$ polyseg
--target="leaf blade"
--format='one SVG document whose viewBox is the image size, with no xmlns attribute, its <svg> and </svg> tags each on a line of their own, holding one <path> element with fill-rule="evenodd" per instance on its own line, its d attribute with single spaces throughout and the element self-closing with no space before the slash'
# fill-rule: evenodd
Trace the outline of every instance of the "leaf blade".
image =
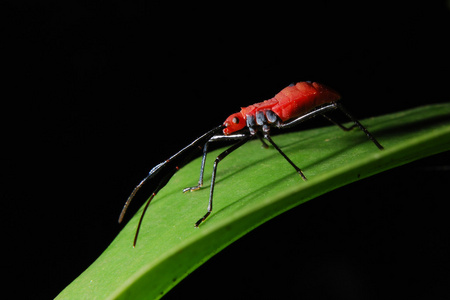
<svg viewBox="0 0 450 300">
<path fill-rule="evenodd" d="M 146 216 L 137 248 L 132 249 L 132 240 L 139 213 L 134 217 L 97 261 L 59 295 L 58 299 L 71 298 L 82 295 L 100 299 L 159 298 L 184 277 L 226 246 L 268 220 L 291 208 L 338 187 L 420 158 L 450 149 L 450 104 L 440 104 L 411 110 L 361 121 L 379 140 L 386 149 L 381 152 L 357 130 L 347 133 L 332 126 L 277 136 L 273 138 L 288 156 L 302 168 L 309 180 L 304 183 L 288 164 L 274 151 L 263 151 L 257 141 L 251 142 L 231 155 L 219 165 L 214 211 L 208 220 L 197 229 L 193 227 L 194 222 L 205 213 L 209 186 L 199 191 L 182 195 L 180 189 L 193 183 L 198 175 L 199 159 L 184 167 L 155 198 Z M 207 169 L 211 164 L 220 149 L 208 155 Z M 211 178 L 205 175 L 205 183 Z"/>
</svg>

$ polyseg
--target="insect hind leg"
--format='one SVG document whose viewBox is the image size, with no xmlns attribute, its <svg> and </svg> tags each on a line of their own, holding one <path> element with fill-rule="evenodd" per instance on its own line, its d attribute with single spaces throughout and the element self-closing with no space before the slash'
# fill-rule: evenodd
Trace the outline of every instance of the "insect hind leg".
<svg viewBox="0 0 450 300">
<path fill-rule="evenodd" d="M 338 108 L 351 120 L 353 121 L 355 125 L 359 127 L 374 144 L 381 150 L 385 149 L 384 148 L 375 138 L 363 125 L 346 110 L 340 103 L 336 103 Z"/>
<path fill-rule="evenodd" d="M 340 128 L 345 131 L 350 131 L 356 127 L 358 125 L 354 124 L 352 126 L 348 127 L 345 126 L 335 120 L 334 120 L 328 116 L 324 114 L 322 114 L 323 117 L 332 123 Z"/>
</svg>

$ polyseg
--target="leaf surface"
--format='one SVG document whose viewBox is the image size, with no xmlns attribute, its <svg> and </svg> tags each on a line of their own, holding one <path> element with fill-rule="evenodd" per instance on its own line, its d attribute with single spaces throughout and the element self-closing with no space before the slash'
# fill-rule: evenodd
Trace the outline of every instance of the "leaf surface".
<svg viewBox="0 0 450 300">
<path fill-rule="evenodd" d="M 437 104 L 368 119 L 361 121 L 386 149 L 381 152 L 358 128 L 346 133 L 335 126 L 320 128 L 273 136 L 274 141 L 302 170 L 308 179 L 305 183 L 300 177 L 275 149 L 262 149 L 259 140 L 251 141 L 231 154 L 219 164 L 214 195 L 214 210 L 208 219 L 198 228 L 194 228 L 194 224 L 206 211 L 208 202 L 210 173 L 214 159 L 223 149 L 209 153 L 206 166 L 204 188 L 198 191 L 183 194 L 181 189 L 197 184 L 201 158 L 194 160 L 178 172 L 153 200 L 145 217 L 136 248 L 132 244 L 141 209 L 129 222 L 105 251 L 93 264 L 58 295 L 57 299 L 159 299 L 186 276 L 222 249 L 258 226 L 289 209 L 339 187 L 394 167 L 450 149 L 450 104 Z"/>
</svg>

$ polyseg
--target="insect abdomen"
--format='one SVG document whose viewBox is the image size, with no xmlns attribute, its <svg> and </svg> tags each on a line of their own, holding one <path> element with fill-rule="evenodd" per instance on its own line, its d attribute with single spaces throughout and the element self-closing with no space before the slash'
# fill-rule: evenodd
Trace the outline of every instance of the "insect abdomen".
<svg viewBox="0 0 450 300">
<path fill-rule="evenodd" d="M 318 83 L 304 82 L 299 82 L 296 84 L 285 88 L 273 97 L 278 100 L 278 103 L 272 107 L 272 110 L 279 116 L 282 121 L 286 121 L 290 119 L 298 117 L 314 109 L 314 108 L 323 104 L 339 100 L 340 96 L 338 93 Z"/>
<path fill-rule="evenodd" d="M 282 90 L 271 99 L 251 105 L 247 107 L 241 108 L 241 112 L 244 118 L 248 116 L 255 116 L 256 112 L 270 110 L 274 112 L 283 122 L 300 116 L 307 113 L 316 107 L 326 103 L 329 103 L 340 99 L 340 95 L 332 89 L 318 83 L 312 82 L 298 82 L 297 84 L 288 86 Z"/>
</svg>

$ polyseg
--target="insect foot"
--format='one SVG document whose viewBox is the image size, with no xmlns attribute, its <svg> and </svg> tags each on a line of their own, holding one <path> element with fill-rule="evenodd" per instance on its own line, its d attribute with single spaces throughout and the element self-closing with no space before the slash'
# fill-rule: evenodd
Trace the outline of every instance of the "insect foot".
<svg viewBox="0 0 450 300">
<path fill-rule="evenodd" d="M 190 192 L 198 190 L 202 187 L 200 186 L 196 186 L 192 187 L 188 187 L 183 189 L 183 193 L 185 193 L 190 191 Z"/>
</svg>

